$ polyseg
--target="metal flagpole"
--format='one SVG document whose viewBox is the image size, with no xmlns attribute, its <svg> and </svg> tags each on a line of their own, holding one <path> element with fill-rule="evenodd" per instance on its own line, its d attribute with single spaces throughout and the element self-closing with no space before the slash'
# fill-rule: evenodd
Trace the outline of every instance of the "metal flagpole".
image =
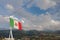
<svg viewBox="0 0 60 40">
<path fill-rule="evenodd" d="M 10 26 L 10 29 L 9 40 L 14 40 L 12 32 L 12 28 Z"/>
</svg>

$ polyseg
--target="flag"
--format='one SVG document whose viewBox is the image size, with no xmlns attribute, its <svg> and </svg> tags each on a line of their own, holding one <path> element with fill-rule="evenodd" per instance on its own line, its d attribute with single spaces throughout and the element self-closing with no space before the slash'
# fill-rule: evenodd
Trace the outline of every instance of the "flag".
<svg viewBox="0 0 60 40">
<path fill-rule="evenodd" d="M 12 18 L 10 18 L 10 26 L 13 28 L 20 30 L 22 30 L 22 26 L 21 22 L 18 21 Z"/>
</svg>

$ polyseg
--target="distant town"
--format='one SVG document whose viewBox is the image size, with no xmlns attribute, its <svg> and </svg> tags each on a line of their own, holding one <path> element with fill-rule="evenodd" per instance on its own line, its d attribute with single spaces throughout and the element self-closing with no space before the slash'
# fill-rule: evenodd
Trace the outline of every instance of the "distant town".
<svg viewBox="0 0 60 40">
<path fill-rule="evenodd" d="M 22 31 L 17 30 L 13 30 L 13 36 L 15 40 L 60 40 L 60 30 L 52 31 L 42 31 L 32 30 L 28 31 L 20 30 Z M 9 35 L 9 30 L 0 30 L 0 40 L 8 39 Z"/>
</svg>

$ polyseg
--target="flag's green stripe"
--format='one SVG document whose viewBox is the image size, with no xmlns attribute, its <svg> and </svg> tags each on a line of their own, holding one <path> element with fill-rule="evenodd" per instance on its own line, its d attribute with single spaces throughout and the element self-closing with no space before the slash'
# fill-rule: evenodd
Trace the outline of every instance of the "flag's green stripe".
<svg viewBox="0 0 60 40">
<path fill-rule="evenodd" d="M 14 21 L 11 17 L 10 19 L 10 26 L 13 27 L 14 27 Z"/>
</svg>

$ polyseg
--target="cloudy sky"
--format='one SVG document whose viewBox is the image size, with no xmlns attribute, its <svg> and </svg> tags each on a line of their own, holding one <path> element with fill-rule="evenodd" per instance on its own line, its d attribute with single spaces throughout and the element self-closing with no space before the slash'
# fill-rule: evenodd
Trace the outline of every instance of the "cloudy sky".
<svg viewBox="0 0 60 40">
<path fill-rule="evenodd" d="M 0 29 L 9 29 L 10 25 L 9 24 L 9 16 L 13 16 L 17 18 L 21 21 L 22 20 L 25 22 L 23 23 L 22 23 L 24 31 L 25 30 L 60 30 L 60 0 L 0 0 Z"/>
</svg>

